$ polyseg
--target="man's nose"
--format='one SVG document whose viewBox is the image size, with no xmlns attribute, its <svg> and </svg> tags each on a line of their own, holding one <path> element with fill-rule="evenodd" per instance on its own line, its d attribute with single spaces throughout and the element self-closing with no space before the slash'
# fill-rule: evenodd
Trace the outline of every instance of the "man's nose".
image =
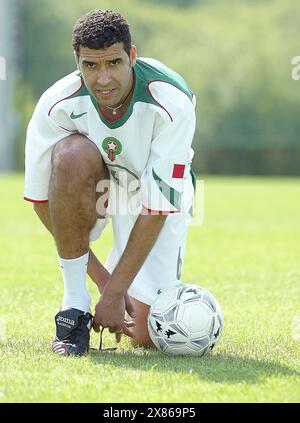
<svg viewBox="0 0 300 423">
<path fill-rule="evenodd" d="M 97 80 L 98 84 L 102 87 L 105 87 L 109 85 L 111 79 L 109 73 L 106 68 L 101 68 L 99 71 Z"/>
</svg>

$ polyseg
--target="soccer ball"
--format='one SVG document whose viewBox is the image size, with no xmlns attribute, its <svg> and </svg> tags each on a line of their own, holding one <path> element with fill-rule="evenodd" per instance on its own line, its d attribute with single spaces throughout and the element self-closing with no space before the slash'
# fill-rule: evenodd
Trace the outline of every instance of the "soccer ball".
<svg viewBox="0 0 300 423">
<path fill-rule="evenodd" d="M 148 328 L 151 339 L 157 348 L 165 354 L 203 356 L 213 349 L 220 339 L 223 326 L 223 314 L 217 301 L 209 291 L 196 285 L 182 284 L 177 285 L 165 291 L 158 291 L 159 294 L 150 308 L 148 316 Z"/>
</svg>

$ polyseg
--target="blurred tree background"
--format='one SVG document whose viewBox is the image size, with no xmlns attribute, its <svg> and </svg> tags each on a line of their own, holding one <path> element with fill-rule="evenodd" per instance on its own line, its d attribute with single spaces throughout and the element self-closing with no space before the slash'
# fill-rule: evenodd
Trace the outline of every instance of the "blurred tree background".
<svg viewBox="0 0 300 423">
<path fill-rule="evenodd" d="M 19 0 L 17 9 L 18 17 L 18 71 L 15 83 L 15 107 L 20 117 L 20 130 L 17 137 L 16 148 L 19 170 L 24 168 L 24 147 L 26 127 L 39 96 L 54 82 L 75 69 L 71 40 L 72 29 L 76 20 L 90 9 L 107 8 L 120 11 L 130 23 L 134 42 L 137 46 L 139 55 L 158 59 L 181 74 L 187 81 L 197 97 L 197 128 L 194 140 L 195 157 L 194 162 L 195 170 L 201 174 L 251 174 L 300 175 L 300 142 L 299 95 L 300 81 L 294 81 L 291 76 L 291 58 L 300 54 L 298 35 L 300 26 L 299 0 L 115 0 L 111 1 L 41 0 Z"/>
</svg>

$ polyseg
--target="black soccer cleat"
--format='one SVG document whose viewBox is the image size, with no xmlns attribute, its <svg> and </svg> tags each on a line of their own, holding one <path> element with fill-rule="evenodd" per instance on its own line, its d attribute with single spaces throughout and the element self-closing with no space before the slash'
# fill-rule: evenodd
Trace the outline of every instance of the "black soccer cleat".
<svg viewBox="0 0 300 423">
<path fill-rule="evenodd" d="M 71 355 L 80 356 L 88 354 L 89 350 L 90 331 L 92 326 L 92 315 L 88 312 L 84 312 L 73 308 L 69 308 L 64 310 L 60 310 L 55 317 L 56 329 L 56 337 L 52 344 L 52 349 L 55 353 L 67 356 Z"/>
</svg>

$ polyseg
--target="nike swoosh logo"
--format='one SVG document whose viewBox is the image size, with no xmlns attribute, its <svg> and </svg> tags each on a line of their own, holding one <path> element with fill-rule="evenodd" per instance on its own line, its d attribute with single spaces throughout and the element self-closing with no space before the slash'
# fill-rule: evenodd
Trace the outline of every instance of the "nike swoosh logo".
<svg viewBox="0 0 300 423">
<path fill-rule="evenodd" d="M 74 114 L 74 112 L 72 112 L 70 116 L 72 120 L 73 119 L 77 119 L 86 114 L 88 113 L 86 112 L 85 112 L 81 114 Z"/>
</svg>

